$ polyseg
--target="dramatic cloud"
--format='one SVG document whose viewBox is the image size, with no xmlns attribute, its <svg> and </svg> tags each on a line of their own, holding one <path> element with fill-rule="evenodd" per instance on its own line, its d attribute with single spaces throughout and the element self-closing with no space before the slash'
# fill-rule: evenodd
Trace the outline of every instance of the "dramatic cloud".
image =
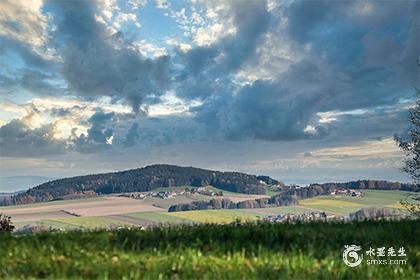
<svg viewBox="0 0 420 280">
<path fill-rule="evenodd" d="M 53 138 L 56 132 L 54 125 L 50 124 L 44 125 L 35 129 L 28 128 L 25 124 L 18 120 L 13 120 L 0 128 L 0 154 L 3 156 L 32 157 L 57 155 L 65 152 L 65 141 Z"/>
<path fill-rule="evenodd" d="M 62 51 L 63 61 L 63 75 L 68 83 L 71 90 L 81 96 L 90 97 L 110 96 L 116 99 L 123 99 L 131 105 L 134 111 L 138 112 L 145 97 L 163 94 L 168 79 L 167 74 L 168 57 L 160 57 L 155 60 L 147 59 L 125 44 L 121 33 L 109 35 L 103 25 L 95 19 L 95 15 L 98 11 L 95 2 L 89 1 L 67 2 L 53 2 L 61 13 L 54 19 L 57 23 L 57 41 L 62 40 L 62 45 L 58 48 Z"/>
<path fill-rule="evenodd" d="M 307 1 L 296 1 L 286 11 L 288 18 L 288 36 L 304 56 L 298 61 L 290 64 L 287 69 L 267 80 L 256 80 L 250 85 L 240 87 L 222 83 L 226 74 L 235 74 L 231 71 L 225 72 L 226 68 L 220 67 L 215 63 L 218 53 L 212 48 L 194 49 L 186 55 L 195 54 L 193 61 L 206 66 L 199 77 L 197 87 L 191 89 L 198 91 L 194 96 L 210 96 L 201 107 L 195 109 L 199 120 L 222 130 L 229 139 L 253 138 L 271 140 L 292 140 L 302 138 L 315 138 L 325 135 L 326 129 L 319 124 L 308 131 L 307 127 L 318 112 L 334 110 L 349 110 L 361 108 L 370 108 L 397 103 L 400 99 L 409 98 L 412 94 L 412 85 L 418 84 L 418 75 L 414 75 L 419 47 L 418 16 L 410 10 L 419 3 L 407 3 L 405 7 L 396 9 L 394 5 L 374 5 L 369 8 L 371 13 L 378 13 L 378 22 L 373 22 L 364 14 L 360 14 L 359 2 L 350 2 L 348 7 L 337 2 L 332 5 Z M 264 29 L 256 27 L 264 23 L 259 20 L 251 21 L 244 30 L 256 30 L 249 33 L 251 38 L 257 38 Z M 379 37 L 393 42 L 388 49 L 381 48 L 382 62 L 374 57 L 378 54 L 371 50 L 378 48 Z M 200 73 L 200 64 L 193 64 L 190 68 Z M 405 33 L 393 33 L 383 36 L 392 29 L 405 31 Z M 246 51 L 241 56 L 245 61 L 250 52 Z M 398 35 L 403 43 L 395 43 Z M 210 72 L 212 65 L 219 71 Z M 242 36 L 238 35 L 238 41 L 242 42 Z M 242 52 L 240 46 L 235 54 Z M 395 21 L 395 15 L 402 20 Z M 219 77 L 213 73 L 223 73 Z M 222 65 L 231 65 L 225 61 Z M 251 6 L 251 11 L 257 11 Z M 246 46 L 245 50 L 252 49 Z"/>
<path fill-rule="evenodd" d="M 109 122 L 114 118 L 114 113 L 106 113 L 99 111 L 92 115 L 87 122 L 91 126 L 87 131 L 87 136 L 83 133 L 78 137 L 75 135 L 73 135 L 76 139 L 74 143 L 77 151 L 89 153 L 94 152 L 102 151 L 106 149 L 111 147 L 113 138 L 113 128 L 109 127 Z"/>
<path fill-rule="evenodd" d="M 309 1 L 194 1 L 190 4 L 162 1 L 96 1 L 31 1 L 3 1 L 0 6 L 0 96 L 1 152 L 2 156 L 37 157 L 49 155 L 103 157 L 120 155 L 121 167 L 125 158 L 139 154 L 148 162 L 159 160 L 175 161 L 193 145 L 202 145 L 194 151 L 207 151 L 209 159 L 200 154 L 200 160 L 208 165 L 231 160 L 235 162 L 249 151 L 247 147 L 270 146 L 272 150 L 265 153 L 264 158 L 278 150 L 287 153 L 297 142 L 300 148 L 286 157 L 290 160 L 274 166 L 280 170 L 288 164 L 298 166 L 304 161 L 313 165 L 314 145 L 327 149 L 339 146 L 365 145 L 365 141 L 378 141 L 376 146 L 391 145 L 382 141 L 404 130 L 407 110 L 412 102 L 414 88 L 420 85 L 417 61 L 419 52 L 419 1 L 347 1 L 343 2 Z M 231 155 L 227 153 L 234 145 L 243 147 Z M 324 153 L 321 164 L 328 164 L 329 153 Z M 259 153 L 255 152 L 253 161 L 260 162 Z M 398 161 L 393 156 L 386 168 Z M 244 169 L 259 170 L 251 164 Z M 366 155 L 366 166 L 372 163 Z"/>
<path fill-rule="evenodd" d="M 34 0 L 29 2 L 21 0 L 5 0 L 0 2 L 0 36 L 3 38 L 8 38 L 10 42 L 18 42 L 23 44 L 31 50 L 39 55 L 42 55 L 48 57 L 45 46 L 48 42 L 48 38 L 47 34 L 48 30 L 48 15 L 42 13 L 41 8 L 42 10 L 43 0 Z M 14 45 L 19 48 L 19 44 Z M 22 47 L 20 51 L 24 49 Z"/>
</svg>

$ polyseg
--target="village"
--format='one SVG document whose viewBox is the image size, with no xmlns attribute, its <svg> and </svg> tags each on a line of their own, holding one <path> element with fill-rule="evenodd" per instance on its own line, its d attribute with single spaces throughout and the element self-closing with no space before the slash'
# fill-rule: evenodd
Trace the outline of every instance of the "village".
<svg viewBox="0 0 420 280">
<path fill-rule="evenodd" d="M 335 190 L 331 191 L 330 195 L 335 196 L 339 196 L 344 195 L 354 197 L 363 197 L 363 192 L 357 190 L 351 189 L 333 189 Z"/>
<path fill-rule="evenodd" d="M 213 197 L 219 197 L 223 196 L 223 191 L 215 191 L 209 190 L 204 187 L 190 188 L 186 187 L 185 189 L 179 189 L 164 191 L 139 192 L 127 193 L 122 194 L 118 196 L 120 196 L 143 200 L 148 197 L 158 198 L 163 199 L 168 199 L 173 198 L 178 196 L 189 195 L 201 195 Z"/>
<path fill-rule="evenodd" d="M 300 214 L 295 214 L 283 213 L 276 215 L 272 215 L 265 218 L 263 220 L 267 222 L 276 223 L 302 222 L 319 221 L 342 221 L 346 220 L 346 217 L 342 216 L 337 216 L 332 214 L 328 214 L 324 212 L 310 212 L 306 213 Z"/>
</svg>

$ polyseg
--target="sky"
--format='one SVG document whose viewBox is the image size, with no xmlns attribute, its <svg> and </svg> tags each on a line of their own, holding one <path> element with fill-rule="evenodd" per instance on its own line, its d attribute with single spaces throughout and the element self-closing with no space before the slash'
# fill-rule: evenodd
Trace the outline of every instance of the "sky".
<svg viewBox="0 0 420 280">
<path fill-rule="evenodd" d="M 404 155 L 394 143 L 394 135 L 404 136 L 408 128 L 408 110 L 413 104 L 416 87 L 420 87 L 419 56 L 419 1 L 278 1 L 270 0 L 220 1 L 110 0 L 84 1 L 2 0 L 0 4 L 0 176 L 36 175 L 55 178 L 136 168 L 151 164 L 164 163 L 269 175 L 284 182 L 300 184 L 364 179 L 409 180 L 399 169 Z"/>
</svg>

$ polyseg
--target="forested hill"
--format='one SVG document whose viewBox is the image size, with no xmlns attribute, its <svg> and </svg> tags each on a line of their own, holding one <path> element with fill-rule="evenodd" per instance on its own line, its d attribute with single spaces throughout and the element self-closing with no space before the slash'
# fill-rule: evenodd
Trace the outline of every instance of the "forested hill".
<svg viewBox="0 0 420 280">
<path fill-rule="evenodd" d="M 228 191 L 252 194 L 265 194 L 265 189 L 261 181 L 271 184 L 279 184 L 279 182 L 266 176 L 259 177 L 237 172 L 224 172 L 207 170 L 190 167 L 182 167 L 171 165 L 152 165 L 143 168 L 111 173 L 82 176 L 75 177 L 56 180 L 45 183 L 31 189 L 23 193 L 14 196 L 8 204 L 24 204 L 28 203 L 48 201 L 68 195 L 85 193 L 102 194 L 149 191 L 160 187 L 183 186 L 192 186 L 197 187 L 210 185 Z"/>
<path fill-rule="evenodd" d="M 354 181 L 343 183 L 332 183 L 316 184 L 312 184 L 313 187 L 317 185 L 321 186 L 325 189 L 335 188 L 348 189 L 365 189 L 388 190 L 398 190 L 407 191 L 420 192 L 420 186 L 416 184 L 404 183 L 396 182 L 392 182 L 381 180 L 357 180 L 359 181 Z"/>
</svg>

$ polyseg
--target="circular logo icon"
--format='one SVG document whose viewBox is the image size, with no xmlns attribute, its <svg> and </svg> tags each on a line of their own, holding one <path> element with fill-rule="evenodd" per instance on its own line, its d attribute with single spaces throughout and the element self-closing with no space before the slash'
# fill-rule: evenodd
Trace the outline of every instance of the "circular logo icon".
<svg viewBox="0 0 420 280">
<path fill-rule="evenodd" d="M 343 260 L 346 265 L 350 267 L 355 267 L 361 264 L 362 260 L 363 260 L 363 256 L 358 254 L 359 253 L 357 252 L 361 250 L 361 247 L 356 245 L 345 245 L 345 249 L 343 253 Z"/>
</svg>

